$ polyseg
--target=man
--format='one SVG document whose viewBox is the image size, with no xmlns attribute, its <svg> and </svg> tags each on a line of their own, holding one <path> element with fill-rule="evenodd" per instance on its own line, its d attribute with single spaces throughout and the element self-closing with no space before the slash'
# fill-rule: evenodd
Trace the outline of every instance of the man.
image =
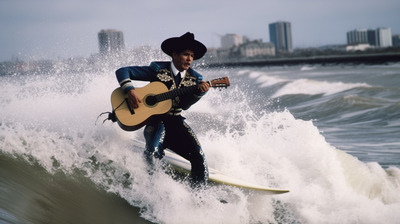
<svg viewBox="0 0 400 224">
<path fill-rule="evenodd" d="M 136 109 L 141 101 L 137 95 L 133 86 L 131 80 L 150 81 L 150 82 L 157 81 L 163 82 L 169 90 L 197 85 L 199 90 L 193 94 L 186 95 L 174 98 L 172 107 L 167 116 L 153 118 L 146 126 L 144 130 L 144 135 L 146 142 L 146 148 L 145 153 L 148 157 L 153 155 L 158 158 L 162 158 L 164 154 L 164 149 L 168 148 L 191 162 L 191 175 L 193 183 L 197 185 L 206 182 L 208 178 L 208 169 L 204 154 L 197 138 L 193 131 L 184 120 L 185 118 L 181 116 L 181 111 L 186 110 L 200 99 L 209 89 L 209 85 L 203 81 L 203 77 L 190 67 L 193 61 L 202 58 L 208 49 L 200 42 L 194 39 L 194 34 L 188 32 L 180 37 L 169 38 L 160 45 L 163 52 L 172 57 L 172 62 L 153 62 L 148 66 L 136 66 L 120 68 L 116 72 L 117 78 L 121 87 L 126 94 L 131 105 Z"/>
</svg>

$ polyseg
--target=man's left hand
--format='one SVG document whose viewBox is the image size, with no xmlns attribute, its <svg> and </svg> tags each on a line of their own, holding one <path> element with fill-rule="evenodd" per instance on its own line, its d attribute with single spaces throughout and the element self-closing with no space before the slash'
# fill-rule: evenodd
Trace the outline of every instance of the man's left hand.
<svg viewBox="0 0 400 224">
<path fill-rule="evenodd" d="M 199 90 L 200 88 L 201 93 L 204 93 L 208 91 L 210 87 L 208 83 L 204 81 L 202 81 L 199 85 L 198 83 Z"/>
</svg>

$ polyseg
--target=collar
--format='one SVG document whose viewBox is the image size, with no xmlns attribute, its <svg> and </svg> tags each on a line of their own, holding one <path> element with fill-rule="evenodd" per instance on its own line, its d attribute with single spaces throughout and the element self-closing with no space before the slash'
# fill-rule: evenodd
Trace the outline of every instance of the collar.
<svg viewBox="0 0 400 224">
<path fill-rule="evenodd" d="M 179 72 L 180 72 L 181 76 L 181 77 L 183 80 L 186 75 L 187 71 L 187 70 L 182 71 L 182 72 L 179 71 L 175 66 L 171 60 L 171 69 L 175 77 Z"/>
</svg>

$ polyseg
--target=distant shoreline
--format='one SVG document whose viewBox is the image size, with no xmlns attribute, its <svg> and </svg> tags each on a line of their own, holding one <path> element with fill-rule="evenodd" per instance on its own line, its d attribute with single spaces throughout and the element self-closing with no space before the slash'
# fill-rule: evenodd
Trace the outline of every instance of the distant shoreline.
<svg viewBox="0 0 400 224">
<path fill-rule="evenodd" d="M 400 52 L 376 52 L 374 53 L 369 53 L 334 55 L 302 56 L 295 56 L 279 57 L 260 59 L 226 59 L 226 61 L 221 61 L 217 58 L 209 58 L 202 60 L 193 64 L 193 67 L 216 68 L 236 67 L 255 66 L 284 66 L 307 65 L 343 65 L 347 64 L 352 65 L 356 65 L 360 64 L 371 65 L 395 63 L 400 63 Z M 72 58 L 61 61 L 49 60 L 25 61 L 20 60 L 0 62 L 0 76 L 7 75 L 23 75 L 43 71 L 48 71 L 49 73 L 59 72 L 61 67 L 64 72 L 76 73 L 87 72 L 98 72 L 106 67 L 113 69 L 133 64 L 147 64 L 146 57 L 132 57 L 128 55 L 128 57 L 124 56 L 116 57 L 105 57 L 95 56 L 88 58 Z M 142 61 L 134 61 L 135 58 L 146 59 Z M 155 59 L 160 54 L 153 54 Z"/>
<path fill-rule="evenodd" d="M 298 57 L 279 58 L 275 58 L 260 60 L 235 61 L 231 62 L 208 63 L 204 66 L 213 68 L 216 67 L 226 67 L 249 66 L 278 66 L 287 65 L 326 64 L 383 64 L 387 63 L 400 62 L 400 53 L 373 53 L 371 54 L 343 55 L 332 55 L 320 56 Z"/>
</svg>

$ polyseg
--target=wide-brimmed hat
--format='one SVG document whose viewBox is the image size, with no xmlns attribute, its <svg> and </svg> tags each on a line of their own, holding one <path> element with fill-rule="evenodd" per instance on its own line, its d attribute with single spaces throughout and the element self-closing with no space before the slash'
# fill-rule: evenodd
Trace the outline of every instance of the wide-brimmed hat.
<svg viewBox="0 0 400 224">
<path fill-rule="evenodd" d="M 194 53 L 194 60 L 201 59 L 199 58 L 203 57 L 207 50 L 206 46 L 200 42 L 194 39 L 194 34 L 189 32 L 188 32 L 183 35 L 179 37 L 174 37 L 167 39 L 162 42 L 161 47 L 162 51 L 172 57 L 173 52 L 176 51 L 178 52 L 183 51 L 189 49 L 193 51 Z"/>
</svg>

